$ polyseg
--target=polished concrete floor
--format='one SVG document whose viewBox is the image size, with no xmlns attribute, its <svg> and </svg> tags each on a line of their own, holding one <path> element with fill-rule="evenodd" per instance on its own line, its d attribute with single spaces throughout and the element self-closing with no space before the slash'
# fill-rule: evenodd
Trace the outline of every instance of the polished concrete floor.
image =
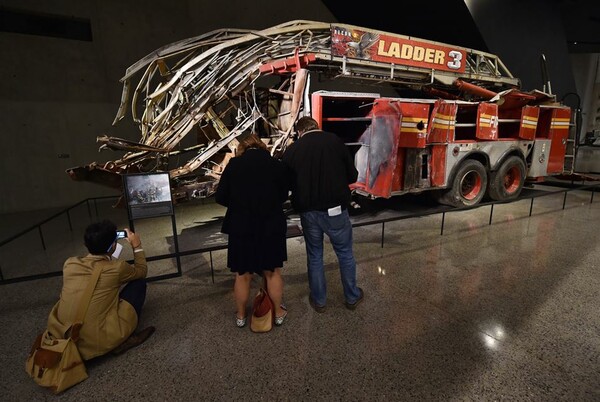
<svg viewBox="0 0 600 402">
<path fill-rule="evenodd" d="M 0 401 L 62 400 L 75 401 L 409 401 L 600 401 L 600 195 L 590 202 L 590 192 L 572 190 L 565 201 L 562 193 L 536 199 L 532 209 L 529 199 L 493 207 L 493 223 L 489 224 L 490 206 L 444 214 L 444 231 L 441 235 L 442 214 L 356 227 L 354 233 L 359 285 L 365 290 L 365 301 L 353 312 L 344 307 L 336 260 L 329 244 L 325 258 L 328 286 L 327 312 L 318 314 L 309 306 L 304 245 L 301 236 L 288 239 L 288 260 L 284 267 L 285 301 L 290 312 L 284 325 L 262 335 L 234 325 L 233 276 L 226 270 L 226 250 L 187 255 L 181 259 L 182 277 L 150 282 L 141 326 L 156 325 L 156 332 L 146 343 L 118 357 L 105 357 L 87 364 L 89 379 L 56 398 L 34 384 L 24 372 L 24 361 L 35 335 L 44 328 L 47 314 L 60 293 L 61 277 L 55 277 L 0 286 L 1 370 Z M 70 253 L 84 253 L 80 239 L 88 211 L 73 212 L 71 232 L 63 221 L 44 229 L 46 249 L 40 258 L 38 232 L 0 256 L 4 278 L 55 270 Z M 180 250 L 188 250 L 212 240 L 198 235 L 207 224 L 218 225 L 223 209 L 209 202 L 200 206 L 175 208 Z M 170 218 L 154 218 L 134 223 L 149 254 L 160 255 L 174 248 Z M 150 262 L 150 277 L 177 271 L 175 259 Z M 98 213 L 126 226 L 127 219 L 123 212 L 101 207 Z"/>
</svg>

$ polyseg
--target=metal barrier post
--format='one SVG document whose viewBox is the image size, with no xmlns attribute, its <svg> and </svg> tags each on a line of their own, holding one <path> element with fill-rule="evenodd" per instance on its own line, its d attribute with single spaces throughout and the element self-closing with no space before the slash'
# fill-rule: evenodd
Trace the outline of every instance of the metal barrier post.
<svg viewBox="0 0 600 402">
<path fill-rule="evenodd" d="M 214 271 L 213 264 L 212 251 L 209 251 L 210 259 L 211 272 L 212 282 L 214 285 Z"/>
<path fill-rule="evenodd" d="M 444 226 L 445 216 L 445 212 L 442 212 L 442 217 L 441 230 L 440 235 L 443 235 Z"/>
<path fill-rule="evenodd" d="M 182 276 L 182 271 L 180 257 L 179 247 L 178 242 L 178 238 L 176 224 L 175 215 L 174 212 L 171 216 L 173 233 L 173 237 L 175 250 L 178 276 Z"/>
<path fill-rule="evenodd" d="M 69 226 L 71 233 L 73 230 L 72 223 L 70 215 L 69 210 L 67 210 L 66 213 L 68 221 Z"/>
<path fill-rule="evenodd" d="M 534 198 L 531 198 L 531 200 L 529 212 L 529 216 L 531 216 L 532 215 L 532 211 Z"/>
<path fill-rule="evenodd" d="M 38 230 L 42 244 L 43 250 L 46 250 L 46 247 L 45 242 L 43 236 L 42 229 L 41 231 L 41 226 L 42 225 L 38 226 Z"/>
</svg>

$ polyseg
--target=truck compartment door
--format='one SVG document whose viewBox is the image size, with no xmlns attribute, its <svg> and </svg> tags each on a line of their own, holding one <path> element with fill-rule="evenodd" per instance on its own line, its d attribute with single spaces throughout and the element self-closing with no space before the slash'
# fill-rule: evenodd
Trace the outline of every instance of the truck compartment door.
<svg viewBox="0 0 600 402">
<path fill-rule="evenodd" d="M 571 110 L 568 108 L 557 108 L 552 110 L 549 137 L 551 139 L 550 154 L 548 164 L 548 174 L 561 174 L 563 171 L 565 156 L 569 134 Z"/>
<path fill-rule="evenodd" d="M 395 107 L 400 109 L 401 116 L 401 121 L 400 136 L 398 146 L 408 148 L 425 148 L 426 144 L 427 127 L 428 123 L 429 104 L 415 103 L 400 102 L 394 104 Z"/>
<path fill-rule="evenodd" d="M 518 136 L 520 139 L 529 140 L 534 140 L 539 116 L 539 107 L 525 106 L 522 109 L 519 133 Z"/>
<path fill-rule="evenodd" d="M 435 104 L 430 119 L 430 123 L 428 124 L 427 139 L 427 143 L 446 143 L 454 141 L 457 106 L 455 103 L 448 103 L 442 100 L 438 100 Z"/>
<path fill-rule="evenodd" d="M 363 191 L 374 196 L 389 198 L 391 194 L 397 159 L 398 144 L 400 129 L 401 114 L 399 110 L 391 105 L 389 100 L 378 99 L 373 106 L 370 126 L 358 140 L 362 144 L 355 157 L 359 178 L 357 183 Z"/>
<path fill-rule="evenodd" d="M 478 106 L 477 117 L 476 138 L 482 140 L 496 140 L 498 137 L 498 105 L 490 103 L 482 103 Z"/>
</svg>

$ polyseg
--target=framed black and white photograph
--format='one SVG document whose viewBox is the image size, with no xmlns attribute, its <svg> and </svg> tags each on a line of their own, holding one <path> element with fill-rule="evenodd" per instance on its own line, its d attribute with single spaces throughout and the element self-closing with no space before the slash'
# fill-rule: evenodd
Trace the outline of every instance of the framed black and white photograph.
<svg viewBox="0 0 600 402">
<path fill-rule="evenodd" d="M 130 219 L 135 219 L 171 215 L 173 214 L 173 207 L 169 176 L 168 172 L 160 172 L 156 173 L 130 174 L 123 175 L 124 185 L 124 191 L 126 196 Z"/>
</svg>

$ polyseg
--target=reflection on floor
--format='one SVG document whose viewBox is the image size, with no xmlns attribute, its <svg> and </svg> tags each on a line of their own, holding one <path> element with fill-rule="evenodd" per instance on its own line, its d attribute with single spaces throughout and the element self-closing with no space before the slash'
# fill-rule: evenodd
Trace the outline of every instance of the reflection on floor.
<svg viewBox="0 0 600 402">
<path fill-rule="evenodd" d="M 444 215 L 444 233 L 440 236 L 441 214 L 354 228 L 359 285 L 365 290 L 365 300 L 354 312 L 345 309 L 335 256 L 327 244 L 325 258 L 328 283 L 327 312 L 318 315 L 309 305 L 304 244 L 301 236 L 288 239 L 288 261 L 284 266 L 285 298 L 289 313 L 285 324 L 264 335 L 235 327 L 232 286 L 233 278 L 226 267 L 226 250 L 182 256 L 183 277 L 151 282 L 140 326 L 154 325 L 158 330 L 147 342 L 121 356 L 103 358 L 88 364 L 89 379 L 64 394 L 60 400 L 292 400 L 393 400 L 471 400 L 600 401 L 600 277 L 598 273 L 600 198 L 591 203 L 589 191 L 570 191 L 563 210 L 563 193 L 536 199 L 531 216 L 529 199 L 493 207 L 493 223 L 489 224 L 490 206 Z M 44 327 L 47 314 L 60 293 L 61 277 L 57 277 L 1 286 L 0 325 L 5 335 L 0 347 L 3 400 L 45 400 L 49 394 L 35 385 L 24 373 L 24 359 L 36 334 Z M 44 229 L 46 251 L 28 261 L 40 239 L 38 232 L 0 255 L 0 266 L 6 278 L 26 271 L 55 270 L 68 255 L 84 253 L 80 234 L 89 221 L 86 207 L 71 216 L 73 232 L 65 221 Z M 211 240 L 207 227 L 219 225 L 224 209 L 208 201 L 201 206 L 176 208 L 176 223 L 180 250 L 191 250 Z M 134 222 L 150 255 L 172 252 L 173 231 L 170 218 L 154 218 Z M 151 276 L 176 271 L 174 259 L 150 262 Z M 99 205 L 99 216 L 113 218 L 120 226 L 127 225 L 126 213 Z M 212 283 L 211 260 L 216 278 Z"/>
</svg>

